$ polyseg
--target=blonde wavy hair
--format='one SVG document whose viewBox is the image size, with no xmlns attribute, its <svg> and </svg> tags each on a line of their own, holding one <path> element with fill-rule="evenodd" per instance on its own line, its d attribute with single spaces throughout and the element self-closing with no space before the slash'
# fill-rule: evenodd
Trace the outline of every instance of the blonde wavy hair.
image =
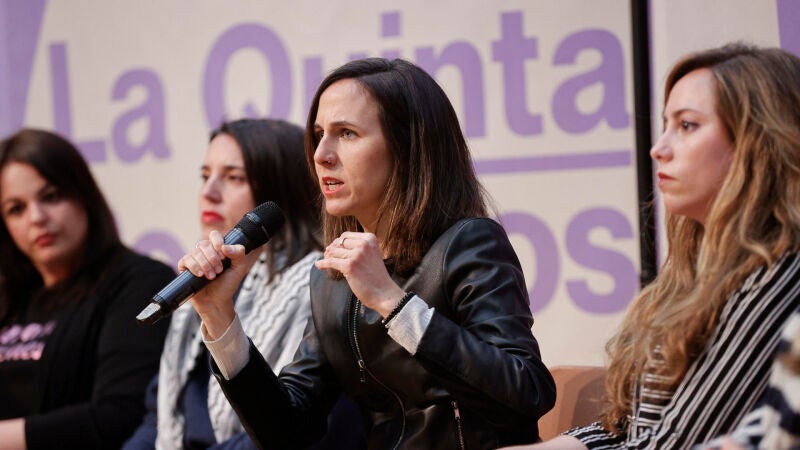
<svg viewBox="0 0 800 450">
<path fill-rule="evenodd" d="M 689 55 L 674 66 L 666 81 L 665 100 L 679 79 L 696 69 L 708 68 L 715 79 L 716 112 L 722 120 L 733 146 L 733 161 L 705 220 L 705 225 L 686 217 L 667 214 L 668 255 L 656 280 L 640 292 L 632 304 L 619 332 L 606 346 L 609 362 L 606 383 L 608 404 L 600 422 L 611 431 L 623 430 L 631 413 L 634 386 L 644 367 L 657 367 L 657 373 L 669 380 L 662 388 L 673 390 L 703 349 L 718 322 L 719 314 L 731 293 L 758 267 L 773 264 L 782 253 L 800 248 L 800 59 L 781 49 L 731 44 Z"/>
</svg>

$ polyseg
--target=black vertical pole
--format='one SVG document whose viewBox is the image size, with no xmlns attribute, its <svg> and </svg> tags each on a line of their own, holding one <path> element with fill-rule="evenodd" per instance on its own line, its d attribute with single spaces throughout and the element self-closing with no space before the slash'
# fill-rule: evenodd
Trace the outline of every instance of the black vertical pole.
<svg viewBox="0 0 800 450">
<path fill-rule="evenodd" d="M 643 287 L 655 278 L 657 271 L 655 224 L 653 197 L 653 180 L 652 165 L 649 153 L 652 143 L 651 114 L 651 99 L 649 7 L 649 0 L 631 0 L 631 11 L 633 63 L 634 107 L 634 115 L 639 213 L 640 247 L 640 285 Z"/>
</svg>

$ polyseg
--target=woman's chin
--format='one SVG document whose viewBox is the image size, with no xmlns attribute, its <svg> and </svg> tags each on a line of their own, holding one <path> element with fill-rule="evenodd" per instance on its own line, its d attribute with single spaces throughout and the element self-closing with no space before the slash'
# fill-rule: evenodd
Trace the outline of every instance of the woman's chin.
<svg viewBox="0 0 800 450">
<path fill-rule="evenodd" d="M 326 202 L 326 206 L 325 210 L 329 215 L 337 217 L 341 217 L 351 215 L 348 210 L 330 202 Z"/>
</svg>

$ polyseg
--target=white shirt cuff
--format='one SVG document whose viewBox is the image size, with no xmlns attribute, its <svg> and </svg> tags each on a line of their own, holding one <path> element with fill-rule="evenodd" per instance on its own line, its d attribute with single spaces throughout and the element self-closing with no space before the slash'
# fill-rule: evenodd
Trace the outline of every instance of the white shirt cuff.
<svg viewBox="0 0 800 450">
<path fill-rule="evenodd" d="M 217 340 L 210 340 L 204 325 L 201 323 L 200 330 L 202 334 L 203 341 L 220 370 L 221 373 L 226 380 L 230 380 L 234 377 L 246 366 L 249 361 L 249 341 L 244 331 L 237 313 L 225 332 Z"/>
<path fill-rule="evenodd" d="M 429 307 L 422 299 L 415 295 L 396 315 L 386 326 L 387 327 L 389 336 L 404 348 L 413 356 L 416 352 L 420 341 L 432 318 L 434 308 Z"/>
</svg>

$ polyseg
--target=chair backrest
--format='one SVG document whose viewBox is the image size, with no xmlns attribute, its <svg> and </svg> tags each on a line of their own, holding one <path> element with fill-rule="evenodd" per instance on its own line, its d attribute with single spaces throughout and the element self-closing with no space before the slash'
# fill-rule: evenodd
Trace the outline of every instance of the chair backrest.
<svg viewBox="0 0 800 450">
<path fill-rule="evenodd" d="M 575 426 L 586 425 L 596 421 L 603 407 L 602 400 L 605 393 L 604 380 L 606 369 L 602 367 L 590 366 L 556 366 L 549 369 L 555 380 L 557 392 L 556 402 L 554 408 L 542 417 L 538 423 L 541 438 L 546 441 Z"/>
</svg>

